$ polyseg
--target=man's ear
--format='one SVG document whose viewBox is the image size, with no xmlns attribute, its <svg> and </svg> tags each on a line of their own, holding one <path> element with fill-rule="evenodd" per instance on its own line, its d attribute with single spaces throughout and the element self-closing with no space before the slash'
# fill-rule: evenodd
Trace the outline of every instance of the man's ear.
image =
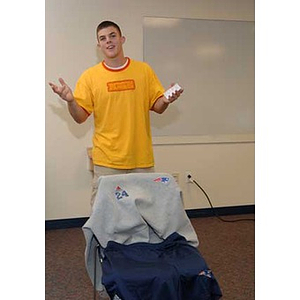
<svg viewBox="0 0 300 300">
<path fill-rule="evenodd" d="M 126 37 L 124 36 L 121 37 L 122 44 L 124 44 L 126 40 Z"/>
</svg>

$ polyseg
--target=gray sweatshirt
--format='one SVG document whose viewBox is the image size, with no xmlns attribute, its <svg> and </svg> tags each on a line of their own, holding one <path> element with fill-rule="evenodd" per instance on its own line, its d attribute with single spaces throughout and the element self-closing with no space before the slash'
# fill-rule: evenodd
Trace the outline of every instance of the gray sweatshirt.
<svg viewBox="0 0 300 300">
<path fill-rule="evenodd" d="M 131 174 L 103 176 L 99 178 L 99 185 L 98 190 L 91 215 L 87 222 L 84 224 L 83 229 L 86 241 L 85 258 L 87 271 L 92 281 L 94 280 L 94 251 L 98 241 L 104 249 L 109 241 L 113 241 L 126 245 L 138 242 L 157 243 L 161 242 L 174 232 L 176 232 L 185 237 L 190 245 L 197 247 L 199 243 L 195 232 L 185 212 L 181 195 L 181 191 L 174 179 L 170 174 L 162 173 L 129 173 Z M 96 264 L 97 274 L 96 290 L 102 290 L 103 288 L 101 281 L 102 275 L 101 265 L 98 260 Z"/>
</svg>

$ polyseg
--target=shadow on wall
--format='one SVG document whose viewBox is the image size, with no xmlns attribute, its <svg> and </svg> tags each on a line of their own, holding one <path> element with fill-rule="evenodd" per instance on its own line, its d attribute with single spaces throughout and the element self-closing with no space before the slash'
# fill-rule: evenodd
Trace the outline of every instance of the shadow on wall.
<svg viewBox="0 0 300 300">
<path fill-rule="evenodd" d="M 180 118 L 180 115 L 181 113 L 177 105 L 170 105 L 166 111 L 161 115 L 151 112 L 151 126 L 155 129 L 161 129 L 171 125 L 170 124 L 176 123 Z"/>
<path fill-rule="evenodd" d="M 62 100 L 58 98 L 57 104 L 58 102 L 59 104 L 60 105 L 49 104 L 49 106 L 53 113 L 56 115 L 67 124 L 69 130 L 73 136 L 79 139 L 85 136 L 90 130 L 93 126 L 93 118 L 91 115 L 84 123 L 80 124 L 76 123 L 72 118 L 73 117 L 69 114 L 68 109 L 66 103 Z"/>
</svg>

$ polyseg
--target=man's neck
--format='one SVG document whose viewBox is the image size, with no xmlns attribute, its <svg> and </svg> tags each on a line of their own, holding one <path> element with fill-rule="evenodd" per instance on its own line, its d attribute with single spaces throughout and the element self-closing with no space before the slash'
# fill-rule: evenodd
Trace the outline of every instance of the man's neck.
<svg viewBox="0 0 300 300">
<path fill-rule="evenodd" d="M 126 65 L 127 59 L 127 58 L 123 56 L 120 57 L 112 58 L 113 59 L 109 58 L 105 58 L 104 60 L 104 64 L 105 62 L 106 66 L 113 68 L 117 68 L 122 67 L 125 63 Z"/>
<path fill-rule="evenodd" d="M 125 63 L 123 65 L 116 67 L 108 66 L 104 60 L 103 62 L 104 66 L 109 69 L 112 70 L 117 70 L 115 71 L 120 70 L 121 70 L 125 69 L 128 65 L 130 60 L 128 59 L 130 58 L 125 58 Z"/>
</svg>

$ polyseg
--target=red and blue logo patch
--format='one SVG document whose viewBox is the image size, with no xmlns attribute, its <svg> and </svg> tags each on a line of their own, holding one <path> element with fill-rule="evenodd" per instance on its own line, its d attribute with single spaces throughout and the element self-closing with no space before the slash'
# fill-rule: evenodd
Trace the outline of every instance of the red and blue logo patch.
<svg viewBox="0 0 300 300">
<path fill-rule="evenodd" d="M 165 183 L 169 182 L 170 178 L 168 177 L 159 177 L 155 179 L 154 178 L 154 182 L 158 182 Z"/>
<path fill-rule="evenodd" d="M 119 186 L 117 186 L 115 190 L 115 196 L 117 200 L 120 200 L 124 198 L 125 197 L 129 197 L 128 193 L 123 189 Z"/>
</svg>

